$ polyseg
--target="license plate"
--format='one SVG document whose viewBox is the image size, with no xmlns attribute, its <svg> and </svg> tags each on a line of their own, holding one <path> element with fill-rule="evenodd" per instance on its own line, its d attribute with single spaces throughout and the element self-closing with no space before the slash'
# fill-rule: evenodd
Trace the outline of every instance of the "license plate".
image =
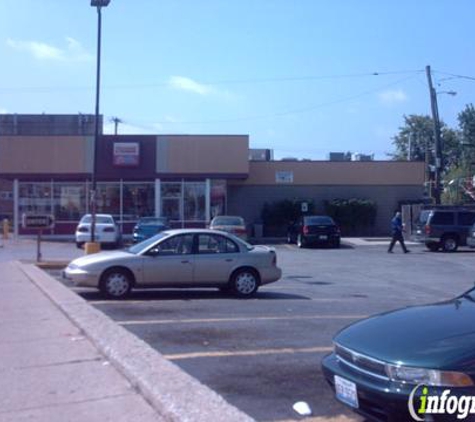
<svg viewBox="0 0 475 422">
<path fill-rule="evenodd" d="M 328 236 L 326 235 L 320 235 L 319 238 L 321 240 L 327 240 L 328 238 Z"/>
<path fill-rule="evenodd" d="M 358 408 L 359 407 L 356 384 L 352 382 L 340 377 L 336 375 L 334 377 L 336 396 L 337 400 L 338 399 L 342 402 L 354 408 Z"/>
</svg>

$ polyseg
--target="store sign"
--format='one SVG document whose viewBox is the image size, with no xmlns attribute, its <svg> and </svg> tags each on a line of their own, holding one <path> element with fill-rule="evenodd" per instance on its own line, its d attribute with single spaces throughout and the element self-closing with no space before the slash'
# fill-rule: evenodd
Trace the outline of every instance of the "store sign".
<svg viewBox="0 0 475 422">
<path fill-rule="evenodd" d="M 48 229 L 53 228 L 54 224 L 54 216 L 47 214 L 28 214 L 24 213 L 22 216 L 22 227 L 26 229 Z"/>
<path fill-rule="evenodd" d="M 113 145 L 113 162 L 114 166 L 123 167 L 134 167 L 139 165 L 140 159 L 140 150 L 138 142 L 115 142 Z"/>
<path fill-rule="evenodd" d="M 293 183 L 293 171 L 276 171 L 275 175 L 275 179 L 276 183 Z"/>
</svg>

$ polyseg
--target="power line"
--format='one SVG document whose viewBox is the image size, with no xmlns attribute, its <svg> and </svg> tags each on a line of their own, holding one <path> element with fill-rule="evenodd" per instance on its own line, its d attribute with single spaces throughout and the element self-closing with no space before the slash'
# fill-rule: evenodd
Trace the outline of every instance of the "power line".
<svg viewBox="0 0 475 422">
<path fill-rule="evenodd" d="M 386 76 L 406 74 L 413 74 L 424 73 L 423 69 L 419 70 L 409 70 L 395 71 L 358 73 L 325 75 L 293 76 L 261 78 L 236 79 L 209 81 L 201 81 L 198 83 L 208 86 L 240 84 L 256 84 L 269 83 L 292 82 L 312 81 L 338 79 L 345 79 L 380 76 Z M 50 86 L 36 87 L 32 86 L 30 87 L 0 87 L 0 92 L 15 92 L 38 93 L 64 91 L 76 91 L 93 90 L 94 86 Z M 102 89 L 106 90 L 125 89 L 156 88 L 162 88 L 171 86 L 169 81 L 163 82 L 141 84 L 129 84 L 103 85 Z"/>
<path fill-rule="evenodd" d="M 471 81 L 475 81 L 475 77 L 471 76 L 461 75 L 450 73 L 438 71 L 435 71 L 432 73 L 436 73 L 448 76 L 452 77 L 451 78 L 471 80 Z M 448 78 L 444 80 L 449 80 Z"/>
<path fill-rule="evenodd" d="M 230 123 L 266 119 L 277 117 L 284 117 L 290 115 L 301 114 L 313 111 L 325 107 L 347 102 L 378 92 L 389 87 L 394 86 L 411 79 L 413 79 L 419 75 L 404 78 L 389 84 L 377 88 L 372 90 L 366 91 L 347 97 L 336 100 L 318 104 L 315 104 L 307 107 L 279 112 L 265 115 L 247 116 L 245 117 L 204 121 L 178 121 L 174 122 L 166 121 L 155 121 L 154 124 L 207 124 Z"/>
</svg>

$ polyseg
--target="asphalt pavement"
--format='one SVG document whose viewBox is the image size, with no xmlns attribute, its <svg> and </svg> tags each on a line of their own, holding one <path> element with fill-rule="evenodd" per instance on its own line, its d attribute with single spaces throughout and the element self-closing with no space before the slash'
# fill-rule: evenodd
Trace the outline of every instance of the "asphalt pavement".
<svg viewBox="0 0 475 422">
<path fill-rule="evenodd" d="M 0 418 L 1 422 L 36 421 L 60 422 L 129 421 L 139 422 L 158 421 L 253 421 L 250 417 L 230 405 L 218 395 L 166 360 L 157 352 L 128 332 L 36 266 L 36 242 L 32 240 L 2 240 L 0 250 L 0 283 L 3 291 L 0 297 Z M 44 242 L 42 246 L 43 264 L 47 266 L 64 262 L 82 254 L 80 250 L 73 250 L 70 244 Z"/>
</svg>

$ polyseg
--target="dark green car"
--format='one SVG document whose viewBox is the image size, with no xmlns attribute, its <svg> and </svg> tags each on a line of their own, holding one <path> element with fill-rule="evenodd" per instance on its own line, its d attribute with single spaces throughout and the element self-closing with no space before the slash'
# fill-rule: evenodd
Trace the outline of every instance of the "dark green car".
<svg viewBox="0 0 475 422">
<path fill-rule="evenodd" d="M 427 305 L 406 308 L 382 314 L 359 321 L 340 331 L 334 338 L 334 352 L 324 358 L 322 368 L 326 379 L 334 390 L 337 398 L 368 419 L 376 421 L 453 420 L 475 420 L 475 288 L 450 301 Z M 437 415 L 423 406 L 452 405 L 462 402 L 461 396 L 472 397 L 463 401 L 464 406 L 473 406 L 465 418 L 457 418 L 461 408 L 450 414 L 452 408 L 444 409 L 445 413 Z"/>
</svg>

